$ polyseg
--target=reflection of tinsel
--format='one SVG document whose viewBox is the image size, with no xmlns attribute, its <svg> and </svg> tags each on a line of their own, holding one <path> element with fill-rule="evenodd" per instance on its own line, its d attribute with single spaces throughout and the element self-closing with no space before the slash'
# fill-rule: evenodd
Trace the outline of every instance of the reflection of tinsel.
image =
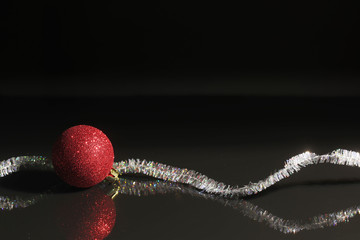
<svg viewBox="0 0 360 240">
<path fill-rule="evenodd" d="M 214 201 L 239 211 L 244 215 L 256 221 L 265 223 L 265 224 L 274 229 L 284 233 L 297 233 L 303 230 L 313 230 L 328 227 L 335 226 L 341 223 L 347 222 L 360 213 L 360 206 L 353 207 L 337 212 L 316 216 L 305 222 L 293 220 L 288 220 L 278 217 L 263 209 L 242 199 L 229 199 L 216 195 L 200 192 L 196 189 L 182 184 L 164 181 L 160 180 L 140 181 L 138 179 L 120 178 L 119 181 L 110 185 L 106 182 L 99 184 L 99 187 L 107 190 L 111 189 L 110 193 L 116 192 L 119 194 L 134 195 L 139 197 L 143 196 L 159 194 L 178 193 L 189 195 L 193 197 L 201 198 Z M 0 208 L 3 210 L 12 210 L 16 208 L 25 208 L 34 204 L 52 192 L 50 191 L 44 194 L 39 194 L 30 199 L 23 199 L 17 196 L 13 198 L 5 197 L 0 197 Z"/>
<path fill-rule="evenodd" d="M 239 211 L 244 215 L 256 221 L 265 223 L 265 224 L 274 229 L 284 233 L 297 233 L 303 230 L 313 230 L 322 228 L 335 226 L 341 223 L 347 222 L 358 214 L 360 214 L 360 206 L 353 207 L 340 211 L 332 213 L 320 215 L 313 217 L 307 222 L 283 219 L 272 214 L 265 210 L 242 199 L 228 199 L 218 196 L 197 191 L 196 189 L 179 184 L 170 182 L 166 182 L 158 180 L 154 181 L 136 181 L 138 180 L 120 178 L 118 185 L 117 189 L 120 194 L 134 195 L 139 196 L 144 196 L 156 194 L 180 193 L 211 200 L 218 202 L 225 206 L 228 206 Z"/>
<path fill-rule="evenodd" d="M 24 199 L 19 197 L 20 196 L 10 197 L 0 196 L 0 209 L 3 210 L 12 210 L 18 208 L 25 208 L 30 206 L 34 204 L 40 200 L 43 196 L 44 195 L 37 195 L 28 199 Z"/>
<path fill-rule="evenodd" d="M 241 211 L 243 215 L 248 217 L 259 222 L 263 222 L 270 227 L 281 232 L 286 233 L 297 233 L 303 230 L 312 230 L 336 226 L 340 223 L 345 223 L 360 213 L 360 206 L 356 206 L 352 207 L 336 212 L 314 216 L 307 222 L 293 220 L 289 220 L 283 219 L 274 215 L 263 209 L 246 201 L 242 200 L 236 201 L 237 200 L 232 200 L 216 199 L 228 206 Z"/>
</svg>

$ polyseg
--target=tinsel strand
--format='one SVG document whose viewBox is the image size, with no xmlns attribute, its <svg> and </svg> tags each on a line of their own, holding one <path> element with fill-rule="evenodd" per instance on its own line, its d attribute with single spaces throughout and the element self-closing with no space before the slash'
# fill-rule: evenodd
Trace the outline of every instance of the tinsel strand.
<svg viewBox="0 0 360 240">
<path fill-rule="evenodd" d="M 132 173 L 133 174 L 142 174 L 162 180 L 186 184 L 208 193 L 215 194 L 225 197 L 231 197 L 235 196 L 240 197 L 256 194 L 299 171 L 306 166 L 315 164 L 326 163 L 356 167 L 360 167 L 360 153 L 341 149 L 339 149 L 328 154 L 318 155 L 314 153 L 306 152 L 293 157 L 286 161 L 284 168 L 277 171 L 266 178 L 255 183 L 250 182 L 249 184 L 242 187 L 226 185 L 193 170 L 189 170 L 185 168 L 179 168 L 151 161 L 135 159 L 130 159 L 126 161 L 115 162 L 113 166 L 120 174 Z M 16 172 L 23 167 L 35 166 L 45 168 L 52 168 L 51 161 L 45 157 L 33 156 L 24 156 L 20 157 L 16 157 L 0 162 L 0 177 L 3 177 L 11 173 Z"/>
<path fill-rule="evenodd" d="M 328 154 L 318 155 L 308 152 L 298 155 L 286 161 L 284 168 L 277 171 L 265 179 L 255 183 L 251 183 L 242 187 L 232 187 L 216 181 L 192 170 L 178 168 L 154 162 L 136 160 L 132 159 L 114 163 L 114 168 L 118 170 L 121 174 L 132 173 L 138 173 L 163 180 L 164 182 L 159 180 L 147 182 L 132 181 L 120 178 L 117 191 L 121 194 L 139 195 L 138 196 L 157 193 L 178 192 L 208 199 L 214 200 L 223 204 L 239 210 L 245 215 L 257 221 L 265 222 L 269 226 L 284 233 L 296 233 L 303 230 L 310 230 L 332 226 L 335 226 L 340 223 L 349 221 L 349 219 L 360 213 L 360 206 L 357 206 L 333 213 L 320 215 L 312 218 L 307 222 L 303 223 L 299 221 L 286 220 L 276 216 L 259 207 L 241 199 L 229 199 L 223 197 L 230 196 L 245 196 L 257 193 L 286 178 L 299 171 L 300 169 L 312 164 L 326 163 L 360 167 L 360 154 L 356 152 L 339 149 Z M 24 156 L 20 157 L 16 157 L 0 162 L 0 177 L 6 176 L 23 168 L 34 167 L 48 169 L 52 168 L 51 161 L 45 157 L 33 156 Z M 4 210 L 11 210 L 15 208 L 23 208 L 31 205 L 37 202 L 41 197 L 42 196 L 26 200 L 18 198 L 0 197 L 0 208 Z M 192 187 L 194 188 L 185 187 L 182 183 Z"/>
<path fill-rule="evenodd" d="M 131 173 L 134 174 L 142 174 L 167 181 L 176 182 L 186 184 L 211 194 L 216 194 L 225 197 L 242 197 L 256 194 L 299 171 L 303 168 L 309 165 L 324 163 L 329 163 L 339 165 L 345 165 L 355 167 L 360 167 L 360 154 L 356 152 L 340 149 L 327 154 L 321 155 L 317 155 L 314 153 L 306 152 L 293 157 L 285 162 L 285 167 L 277 171 L 266 178 L 255 183 L 250 182 L 249 184 L 242 187 L 226 185 L 193 170 L 189 170 L 185 168 L 179 168 L 163 164 L 150 161 L 135 159 L 130 159 L 126 161 L 116 162 L 114 164 L 114 168 L 121 174 Z"/>
</svg>

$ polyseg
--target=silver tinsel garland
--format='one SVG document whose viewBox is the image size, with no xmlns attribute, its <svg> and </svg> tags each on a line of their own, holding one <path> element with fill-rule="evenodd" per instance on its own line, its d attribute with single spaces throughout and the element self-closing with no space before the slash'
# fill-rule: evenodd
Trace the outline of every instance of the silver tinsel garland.
<svg viewBox="0 0 360 240">
<path fill-rule="evenodd" d="M 339 149 L 328 154 L 318 155 L 308 152 L 303 153 L 293 157 L 285 162 L 284 168 L 277 171 L 266 178 L 255 183 L 250 183 L 242 187 L 232 186 L 219 182 L 193 170 L 178 168 L 150 161 L 134 159 L 114 163 L 113 167 L 121 174 L 131 173 L 134 174 L 142 174 L 166 181 L 156 181 L 149 184 L 139 183 L 132 181 L 129 186 L 126 181 L 120 179 L 118 187 L 118 193 L 123 194 L 147 195 L 152 192 L 165 193 L 168 191 L 178 191 L 195 196 L 200 196 L 208 199 L 212 199 L 239 210 L 245 215 L 255 220 L 265 222 L 270 226 L 285 233 L 294 233 L 304 230 L 309 230 L 336 225 L 341 222 L 345 222 L 349 219 L 360 213 L 360 207 L 356 206 L 345 210 L 334 213 L 321 215 L 313 218 L 307 223 L 285 220 L 275 216 L 268 212 L 246 201 L 228 198 L 229 197 L 242 197 L 252 195 L 260 192 L 299 171 L 303 168 L 309 165 L 323 163 L 328 163 L 356 167 L 360 167 L 360 153 L 346 150 Z M 48 169 L 52 169 L 52 165 L 50 160 L 44 157 L 34 156 L 24 156 L 20 157 L 14 157 L 4 161 L 0 162 L 0 177 L 6 176 L 23 168 L 34 167 Z M 10 210 L 17 207 L 26 207 L 36 202 L 36 200 L 25 200 L 0 197 L 0 208 Z M 185 188 L 182 184 L 188 185 L 194 188 Z"/>
<path fill-rule="evenodd" d="M 151 161 L 135 159 L 130 159 L 126 161 L 115 162 L 113 166 L 120 174 L 124 174 L 128 173 L 135 174 L 142 174 L 162 180 L 186 184 L 208 193 L 219 195 L 225 197 L 233 197 L 235 196 L 242 197 L 256 194 L 299 171 L 303 168 L 309 165 L 323 163 L 329 163 L 339 165 L 345 165 L 355 167 L 360 167 L 360 153 L 341 149 L 339 149 L 328 154 L 318 155 L 314 153 L 306 152 L 293 157 L 286 161 L 284 168 L 277 171 L 266 178 L 255 183 L 250 182 L 249 184 L 242 187 L 226 185 L 193 170 L 189 170 L 185 168 L 179 168 Z M 14 157 L 4 161 L 0 162 L 0 177 L 16 172 L 21 168 L 31 167 L 52 168 L 51 161 L 45 157 L 35 156 L 24 156 L 20 157 Z"/>
<path fill-rule="evenodd" d="M 221 182 L 219 182 L 193 170 L 189 170 L 185 168 L 179 168 L 163 164 L 145 160 L 133 159 L 114 163 L 114 167 L 120 174 L 129 173 L 142 174 L 167 181 L 176 182 L 186 184 L 211 194 L 216 194 L 225 197 L 232 197 L 236 196 L 240 197 L 252 195 L 256 194 L 262 191 L 297 172 L 302 168 L 313 164 L 326 163 L 360 167 L 360 154 L 356 152 L 340 149 L 327 154 L 321 155 L 317 155 L 314 153 L 306 152 L 293 157 L 285 162 L 285 167 L 277 171 L 266 178 L 255 183 L 250 182 L 249 184 L 242 187 L 227 185 Z"/>
</svg>

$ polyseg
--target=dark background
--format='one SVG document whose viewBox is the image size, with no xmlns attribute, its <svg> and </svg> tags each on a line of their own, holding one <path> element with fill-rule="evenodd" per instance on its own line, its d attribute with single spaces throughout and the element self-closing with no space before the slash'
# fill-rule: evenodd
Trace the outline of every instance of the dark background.
<svg viewBox="0 0 360 240">
<path fill-rule="evenodd" d="M 95 1 L 43 1 L 2 1 L 1 12 L 3 27 L 2 39 L 5 45 L 2 56 L 6 61 L 4 66 L 9 72 L 38 73 L 54 73 L 113 72 L 128 73 L 169 69 L 175 71 L 194 70 L 210 71 L 208 70 L 249 72 L 270 71 L 325 71 L 358 70 L 359 59 L 358 8 L 338 1 L 317 1 L 312 3 L 280 1 L 276 3 L 264 1 L 234 5 L 220 3 L 214 4 L 136 3 L 132 4 L 113 1 L 102 3 Z"/>
<path fill-rule="evenodd" d="M 112 141 L 117 161 L 132 158 L 146 159 L 196 170 L 225 183 L 239 185 L 265 178 L 272 170 L 281 168 L 284 160 L 308 150 L 321 154 L 340 148 L 359 151 L 359 63 L 359 9 L 356 5 L 339 1 L 326 1 L 242 2 L 237 5 L 222 3 L 125 3 L 118 1 L 0 1 L 0 159 L 24 155 L 39 155 L 50 156 L 52 145 L 58 135 L 68 127 L 79 124 L 90 124 L 103 130 Z M 170 194 L 141 197 L 122 195 L 115 199 L 117 218 L 115 227 L 108 239 L 170 239 L 220 239 L 249 239 L 354 239 L 360 236 L 358 229 L 359 217 L 333 228 L 302 232 L 297 235 L 285 235 L 263 224 L 252 221 L 235 210 L 214 202 L 179 194 Z M 245 200 L 285 219 L 304 219 L 321 214 L 335 212 L 359 204 L 359 169 L 331 166 L 315 166 L 306 169 L 256 197 Z M 76 202 L 81 191 L 58 192 L 32 207 L 0 212 L 0 230 L 7 239 L 63 239 L 65 233 L 59 227 L 59 211 L 66 215 L 72 204 L 63 207 L 62 200 L 67 199 Z M 16 196 L 23 198 L 38 194 L 55 182 L 56 176 L 35 173 L 0 181 L 0 196 Z"/>
<path fill-rule="evenodd" d="M 152 3 L 113 1 L 101 2 L 95 1 L 1 1 L 0 9 L 1 27 L 1 77 L 8 82 L 2 81 L 1 94 L 36 95 L 78 95 L 74 92 L 90 95 L 194 95 L 198 94 L 213 95 L 289 95 L 298 94 L 357 95 L 353 88 L 359 72 L 359 8 L 353 4 L 340 1 L 315 1 L 308 3 L 301 1 L 286 1 L 270 2 L 266 1 L 242 2 L 237 5 L 221 3 Z M 349 86 L 336 90 L 344 84 L 333 83 L 340 80 Z M 111 87 L 103 85 L 115 84 Z"/>
</svg>

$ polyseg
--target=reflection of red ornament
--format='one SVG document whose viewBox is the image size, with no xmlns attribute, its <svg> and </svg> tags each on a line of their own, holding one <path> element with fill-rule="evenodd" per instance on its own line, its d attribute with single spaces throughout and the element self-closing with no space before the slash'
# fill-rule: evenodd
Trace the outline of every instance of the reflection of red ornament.
<svg viewBox="0 0 360 240">
<path fill-rule="evenodd" d="M 103 239 L 110 234 L 115 224 L 116 218 L 116 210 L 114 201 L 99 188 L 95 187 L 71 197 L 60 204 L 57 220 L 61 228 L 61 231 L 66 235 L 66 239 L 77 240 Z"/>
<path fill-rule="evenodd" d="M 52 161 L 56 172 L 61 179 L 72 186 L 84 188 L 94 186 L 106 178 L 109 174 L 114 162 L 114 153 L 112 145 L 110 141 L 104 133 L 98 129 L 87 125 L 79 125 L 70 128 L 64 131 L 53 147 L 52 156 Z"/>
</svg>

